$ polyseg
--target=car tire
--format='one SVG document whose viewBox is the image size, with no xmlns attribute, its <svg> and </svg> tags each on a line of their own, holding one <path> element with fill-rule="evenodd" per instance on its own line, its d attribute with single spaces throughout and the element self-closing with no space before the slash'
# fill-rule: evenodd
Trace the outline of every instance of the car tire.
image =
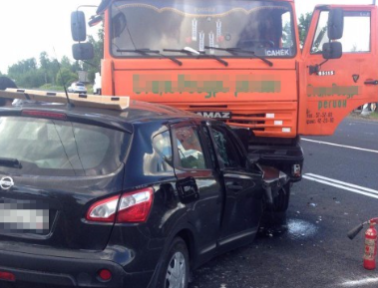
<svg viewBox="0 0 378 288">
<path fill-rule="evenodd" d="M 0 90 L 6 90 L 8 88 L 17 88 L 17 86 L 14 81 L 7 77 L 3 76 L 1 76 L 0 79 Z M 6 99 L 2 98 L 0 98 L 0 106 L 2 106 L 6 105 L 7 101 Z M 12 101 L 14 99 L 9 99 L 9 101 Z"/>
<path fill-rule="evenodd" d="M 10 78 L 3 76 L 1 76 L 0 79 L 0 90 L 5 90 L 7 88 L 17 88 L 17 87 L 14 81 L 13 82 Z"/>
<path fill-rule="evenodd" d="M 158 279 L 157 288 L 188 288 L 189 272 L 189 256 L 187 246 L 185 242 L 180 237 L 176 237 L 172 242 L 167 252 L 163 258 L 163 263 L 161 267 Z"/>
</svg>

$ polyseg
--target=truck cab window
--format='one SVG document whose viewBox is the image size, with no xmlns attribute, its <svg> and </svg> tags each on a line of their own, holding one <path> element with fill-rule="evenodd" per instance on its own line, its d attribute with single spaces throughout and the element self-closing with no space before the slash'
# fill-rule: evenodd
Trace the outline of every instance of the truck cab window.
<svg viewBox="0 0 378 288">
<path fill-rule="evenodd" d="M 178 157 L 178 162 L 179 168 L 188 169 L 207 169 L 203 152 L 203 149 L 200 142 L 198 132 L 193 126 L 186 126 L 173 129 L 173 134 L 176 140 L 176 146 Z"/>
<path fill-rule="evenodd" d="M 240 166 L 241 160 L 227 132 L 223 129 L 219 127 L 212 127 L 211 129 L 213 136 L 216 148 L 220 157 L 220 159 L 225 168 L 239 168 Z"/>
<path fill-rule="evenodd" d="M 343 53 L 361 53 L 370 51 L 371 41 L 370 37 L 371 33 L 371 16 L 370 12 L 346 11 L 344 11 L 344 30 L 343 37 L 337 41 L 342 43 L 343 49 Z M 322 53 L 323 44 L 329 42 L 327 31 L 327 27 L 329 11 L 321 11 L 316 31 L 311 50 L 312 54 Z"/>
<path fill-rule="evenodd" d="M 207 51 L 208 53 L 224 57 L 250 57 L 250 54 L 234 54 L 224 51 L 204 48 L 207 46 L 225 49 L 230 48 L 239 48 L 245 50 L 250 50 L 263 57 L 292 57 L 296 55 L 295 35 L 293 27 L 293 16 L 291 3 L 283 1 L 256 1 L 234 0 L 205 1 L 199 0 L 156 1 L 148 0 L 137 1 L 133 0 L 122 0 L 113 2 L 111 10 L 111 25 L 113 33 L 112 42 L 112 54 L 117 57 L 160 57 L 151 55 L 136 55 L 131 51 L 126 52 L 123 50 L 144 49 L 157 50 L 163 52 L 164 49 L 173 49 L 178 50 L 188 47 L 198 51 Z M 164 51 L 165 55 L 177 56 L 177 53 Z"/>
</svg>

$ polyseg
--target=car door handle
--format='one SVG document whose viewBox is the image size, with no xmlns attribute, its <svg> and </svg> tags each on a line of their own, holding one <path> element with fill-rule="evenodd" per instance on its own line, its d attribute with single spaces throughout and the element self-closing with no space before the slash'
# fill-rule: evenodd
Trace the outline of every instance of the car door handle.
<svg viewBox="0 0 378 288">
<path fill-rule="evenodd" d="M 366 85 L 378 85 L 378 80 L 368 80 L 363 83 Z"/>
</svg>

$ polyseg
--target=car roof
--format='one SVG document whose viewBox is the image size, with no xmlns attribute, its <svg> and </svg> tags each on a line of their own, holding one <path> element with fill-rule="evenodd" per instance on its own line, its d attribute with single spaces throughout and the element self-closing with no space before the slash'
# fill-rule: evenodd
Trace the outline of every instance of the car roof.
<svg viewBox="0 0 378 288">
<path fill-rule="evenodd" d="M 132 126 L 137 125 L 154 122 L 160 122 L 177 119 L 204 119 L 204 118 L 193 113 L 188 112 L 171 107 L 154 103 L 150 103 L 132 100 L 131 99 L 129 107 L 123 110 L 114 110 L 98 108 L 80 107 L 70 107 L 64 104 L 52 103 L 45 103 L 41 102 L 37 103 L 33 101 L 25 101 L 18 106 L 5 107 L 0 109 L 0 114 L 13 115 L 19 115 L 23 110 L 46 111 L 65 114 L 69 117 L 81 119 L 86 119 L 121 128 L 123 127 L 125 130 L 132 131 Z"/>
</svg>

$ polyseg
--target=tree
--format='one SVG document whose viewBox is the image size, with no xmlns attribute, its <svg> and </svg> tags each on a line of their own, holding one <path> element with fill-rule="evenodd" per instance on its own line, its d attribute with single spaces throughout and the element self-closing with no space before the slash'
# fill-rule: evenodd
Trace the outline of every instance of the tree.
<svg viewBox="0 0 378 288">
<path fill-rule="evenodd" d="M 16 81 L 20 87 L 31 88 L 37 88 L 45 83 L 45 78 L 43 72 L 40 70 L 38 70 L 37 62 L 35 58 L 30 58 L 28 59 L 19 61 L 19 62 L 13 65 L 8 68 L 8 76 Z"/>
<path fill-rule="evenodd" d="M 40 55 L 40 59 L 39 57 L 40 63 L 40 68 L 44 74 L 45 82 L 45 83 L 49 83 L 51 75 L 49 72 L 50 72 L 51 61 L 50 60 L 48 56 L 47 52 L 41 52 Z"/>
<path fill-rule="evenodd" d="M 88 37 L 88 42 L 92 44 L 94 48 L 94 58 L 89 62 L 84 62 L 83 66 L 83 70 L 88 72 L 88 78 L 90 82 L 94 82 L 95 77 L 95 73 L 99 72 L 101 69 L 101 60 L 103 59 L 104 53 L 104 30 L 103 28 L 99 29 L 98 36 L 99 40 L 97 42 L 92 35 Z"/>
<path fill-rule="evenodd" d="M 70 83 L 76 81 L 77 81 L 78 77 L 77 74 L 73 73 L 69 68 L 62 68 L 61 71 L 58 72 L 56 79 L 56 83 L 59 85 L 66 86 Z"/>
<path fill-rule="evenodd" d="M 301 47 L 303 47 L 305 42 L 308 31 L 311 21 L 312 17 L 312 13 L 301 14 L 298 20 L 299 21 L 298 25 L 299 31 L 300 43 Z"/>
</svg>

